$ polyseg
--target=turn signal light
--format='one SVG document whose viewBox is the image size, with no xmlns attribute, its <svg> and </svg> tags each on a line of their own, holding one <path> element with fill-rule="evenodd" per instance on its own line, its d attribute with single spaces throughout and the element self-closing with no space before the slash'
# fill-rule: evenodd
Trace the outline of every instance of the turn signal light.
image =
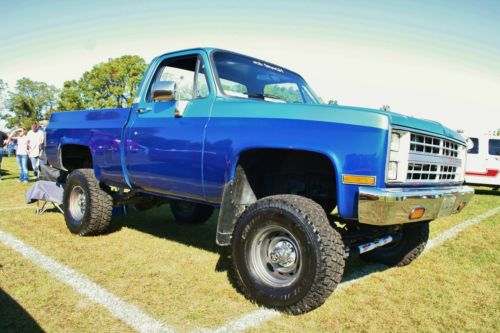
<svg viewBox="0 0 500 333">
<path fill-rule="evenodd" d="M 412 220 L 418 219 L 420 218 L 424 215 L 425 211 L 425 208 L 421 207 L 417 207 L 417 208 L 412 209 L 411 214 L 410 212 L 409 219 Z"/>
<path fill-rule="evenodd" d="M 376 183 L 376 177 L 374 176 L 354 175 L 343 174 L 342 178 L 342 182 L 345 184 L 362 185 L 367 185 L 374 186 Z"/>
</svg>

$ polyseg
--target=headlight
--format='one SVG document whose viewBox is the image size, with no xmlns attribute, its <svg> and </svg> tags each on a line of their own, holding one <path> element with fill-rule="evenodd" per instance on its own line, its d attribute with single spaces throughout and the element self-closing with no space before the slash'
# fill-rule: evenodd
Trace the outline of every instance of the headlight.
<svg viewBox="0 0 500 333">
<path fill-rule="evenodd" d="M 393 133 L 391 134 L 391 138 L 390 147 L 391 151 L 399 151 L 400 147 L 400 134 L 398 133 Z"/>
<path fill-rule="evenodd" d="M 388 163 L 388 167 L 387 176 L 388 180 L 395 180 L 397 179 L 397 175 L 398 163 L 393 161 L 391 161 Z"/>
</svg>

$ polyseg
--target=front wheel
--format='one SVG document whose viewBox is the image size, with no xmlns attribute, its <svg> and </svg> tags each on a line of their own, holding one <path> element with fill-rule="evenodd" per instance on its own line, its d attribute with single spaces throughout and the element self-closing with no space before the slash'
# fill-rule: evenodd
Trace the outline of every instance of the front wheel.
<svg viewBox="0 0 500 333">
<path fill-rule="evenodd" d="M 72 233 L 82 236 L 100 234 L 105 232 L 111 221 L 113 204 L 113 200 L 110 194 L 101 189 L 99 182 L 95 177 L 92 169 L 78 169 L 71 172 L 68 177 L 66 183 L 63 200 L 65 221 L 68 228 Z"/>
<path fill-rule="evenodd" d="M 429 222 L 420 222 L 404 225 L 397 236 L 395 236 L 396 240 L 393 242 L 372 251 L 360 255 L 361 259 L 371 262 L 380 263 L 390 266 L 403 266 L 407 265 L 417 258 L 424 250 L 429 237 Z"/>
<path fill-rule="evenodd" d="M 344 246 L 340 234 L 331 227 L 324 211 L 320 205 L 309 199 L 294 195 L 277 195 L 264 198 L 251 205 L 239 218 L 233 234 L 232 247 L 233 272 L 237 285 L 248 298 L 264 306 L 295 314 L 307 312 L 323 304 L 339 283 L 343 274 L 344 266 Z"/>
</svg>

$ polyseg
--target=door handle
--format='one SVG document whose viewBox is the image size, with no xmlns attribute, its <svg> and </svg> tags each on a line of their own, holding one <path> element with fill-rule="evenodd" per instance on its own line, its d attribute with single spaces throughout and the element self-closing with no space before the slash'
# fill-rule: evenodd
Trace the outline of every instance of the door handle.
<svg viewBox="0 0 500 333">
<path fill-rule="evenodd" d="M 152 110 L 153 109 L 149 107 L 147 108 L 138 108 L 136 109 L 136 113 L 138 113 L 139 114 L 148 112 Z"/>
</svg>

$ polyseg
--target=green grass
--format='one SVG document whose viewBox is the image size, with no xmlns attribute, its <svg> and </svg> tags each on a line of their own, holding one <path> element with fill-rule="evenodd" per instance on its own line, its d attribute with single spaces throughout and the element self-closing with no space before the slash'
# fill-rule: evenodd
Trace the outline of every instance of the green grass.
<svg viewBox="0 0 500 333">
<path fill-rule="evenodd" d="M 175 223 L 167 205 L 145 212 L 132 211 L 124 217 L 114 218 L 110 234 L 96 237 L 80 237 L 70 234 L 60 213 L 50 211 L 41 216 L 34 215 L 35 208 L 0 212 L 0 228 L 55 259 L 85 274 L 92 280 L 127 301 L 136 305 L 154 317 L 164 321 L 182 331 L 203 327 L 216 327 L 257 308 L 237 292 L 229 282 L 227 273 L 228 261 L 219 255 L 215 242 L 216 216 L 203 226 L 186 226 Z M 259 327 L 256 331 L 274 332 L 285 331 L 307 332 L 330 331 L 499 331 L 499 266 L 500 250 L 499 213 L 478 225 L 470 228 L 443 246 L 435 249 L 407 267 L 391 269 L 370 275 L 366 280 L 332 295 L 322 307 L 301 317 L 282 316 Z M 126 331 L 131 330 L 109 315 L 107 311 L 83 298 L 70 288 L 56 281 L 47 274 L 13 251 L 0 245 L 0 285 L 3 291 L 16 301 L 46 331 Z M 500 205 L 500 193 L 486 191 L 476 196 L 462 214 L 440 219 L 431 223 L 431 238 L 461 222 Z M 10 173 L 0 184 L 0 208 L 24 205 L 24 193 L 31 185 L 18 184 L 15 159 L 5 158 L 2 166 Z M 358 260 L 351 260 L 347 266 L 347 274 L 365 264 Z"/>
</svg>

